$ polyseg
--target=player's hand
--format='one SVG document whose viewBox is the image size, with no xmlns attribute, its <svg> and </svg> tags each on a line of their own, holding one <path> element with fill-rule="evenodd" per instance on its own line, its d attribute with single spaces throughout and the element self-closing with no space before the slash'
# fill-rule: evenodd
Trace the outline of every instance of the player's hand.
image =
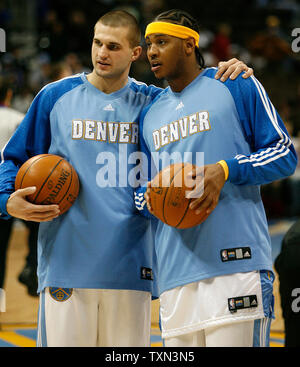
<svg viewBox="0 0 300 367">
<path fill-rule="evenodd" d="M 8 214 L 14 217 L 28 221 L 41 222 L 51 221 L 59 215 L 59 206 L 54 204 L 48 205 L 39 205 L 33 204 L 26 200 L 26 196 L 33 194 L 36 190 L 36 187 L 28 187 L 23 189 L 20 189 L 11 194 L 7 202 L 6 209 Z"/>
<path fill-rule="evenodd" d="M 151 205 L 150 194 L 151 182 L 148 182 L 147 185 L 147 189 L 144 195 L 144 197 L 146 201 L 147 208 L 150 213 L 153 214 L 153 211 Z"/>
<path fill-rule="evenodd" d="M 220 78 L 221 81 L 225 81 L 229 78 L 228 77 L 232 80 L 236 79 L 239 74 L 244 71 L 246 72 L 241 76 L 244 78 L 249 78 L 252 74 L 253 76 L 253 69 L 249 67 L 243 62 L 235 58 L 233 58 L 228 61 L 225 62 L 221 61 L 218 63 L 218 70 L 215 76 L 216 80 Z"/>
<path fill-rule="evenodd" d="M 194 178 L 197 183 L 196 187 L 186 195 L 187 198 L 191 198 L 190 209 L 195 210 L 195 214 L 199 214 L 204 211 L 209 214 L 214 210 L 218 203 L 221 190 L 223 188 L 225 181 L 225 174 L 223 168 L 219 163 L 204 166 L 202 170 L 198 170 L 190 172 L 190 176 Z"/>
</svg>

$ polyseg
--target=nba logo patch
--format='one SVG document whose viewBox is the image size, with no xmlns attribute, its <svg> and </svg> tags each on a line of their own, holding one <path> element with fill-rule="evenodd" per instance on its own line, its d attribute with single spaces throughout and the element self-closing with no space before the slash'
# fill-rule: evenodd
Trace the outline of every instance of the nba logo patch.
<svg viewBox="0 0 300 367">
<path fill-rule="evenodd" d="M 222 249 L 220 252 L 222 262 L 227 262 L 231 261 L 242 260 L 251 259 L 251 248 L 249 247 L 242 247 L 238 248 L 234 248 L 226 249 Z"/>
<path fill-rule="evenodd" d="M 258 306 L 257 297 L 256 295 L 250 295 L 248 296 L 236 297 L 228 299 L 228 303 L 229 311 L 233 313 L 240 309 L 253 308 Z"/>
<path fill-rule="evenodd" d="M 57 301 L 61 302 L 65 301 L 70 298 L 73 292 L 73 289 L 71 288 L 65 288 L 49 287 L 49 292 L 52 298 Z"/>
</svg>

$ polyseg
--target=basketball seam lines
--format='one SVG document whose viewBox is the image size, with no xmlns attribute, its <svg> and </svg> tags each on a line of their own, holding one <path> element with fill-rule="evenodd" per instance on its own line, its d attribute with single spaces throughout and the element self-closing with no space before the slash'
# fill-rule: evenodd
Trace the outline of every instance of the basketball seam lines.
<svg viewBox="0 0 300 367">
<path fill-rule="evenodd" d="M 163 201 L 163 208 L 162 212 L 163 218 L 165 222 L 165 223 L 169 225 L 169 224 L 166 219 L 165 216 L 164 212 L 165 210 L 164 211 L 165 205 L 164 207 L 166 197 L 169 189 L 170 188 L 173 181 L 178 172 L 186 165 L 184 163 L 184 166 L 180 168 L 174 173 L 169 185 L 166 191 Z"/>
<path fill-rule="evenodd" d="M 40 189 L 37 194 L 33 201 L 34 204 L 35 202 L 35 201 L 43 188 L 51 175 L 52 175 L 53 172 L 56 168 L 63 160 L 62 158 L 54 167 L 50 173 L 46 178 L 44 182 L 40 188 Z"/>
<path fill-rule="evenodd" d="M 189 200 L 183 215 L 179 222 L 175 227 L 176 228 L 181 224 L 189 208 L 189 205 L 192 199 L 189 199 Z M 184 164 L 183 168 L 184 170 L 184 168 L 186 164 Z M 176 174 L 177 176 L 178 171 Z"/>
<path fill-rule="evenodd" d="M 26 170 L 23 175 L 20 183 L 20 188 L 19 186 L 20 190 L 22 187 L 23 181 L 28 171 L 32 166 L 34 164 L 38 161 L 44 157 L 44 155 L 39 158 L 33 161 L 30 165 Z"/>
<path fill-rule="evenodd" d="M 188 204 L 184 213 L 180 221 L 179 222 L 175 227 L 177 228 L 182 222 L 185 217 L 186 214 L 189 208 L 190 203 L 192 199 L 189 199 Z"/>
</svg>

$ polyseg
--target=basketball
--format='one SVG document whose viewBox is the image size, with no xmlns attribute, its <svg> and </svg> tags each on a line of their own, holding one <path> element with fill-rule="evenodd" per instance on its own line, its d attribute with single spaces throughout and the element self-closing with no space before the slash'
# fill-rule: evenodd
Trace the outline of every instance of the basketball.
<svg viewBox="0 0 300 367">
<path fill-rule="evenodd" d="M 199 214 L 195 214 L 195 211 L 190 209 L 189 205 L 192 199 L 186 199 L 186 192 L 192 190 L 195 183 L 194 180 L 189 180 L 186 176 L 196 167 L 189 163 L 177 163 L 168 166 L 158 173 L 152 181 L 149 195 L 153 214 L 163 222 L 173 227 L 183 229 L 193 227 L 202 223 L 209 215 L 204 212 Z"/>
<path fill-rule="evenodd" d="M 28 196 L 26 199 L 32 203 L 44 205 L 49 204 L 59 204 L 60 214 L 64 213 L 74 204 L 79 192 L 79 181 L 78 176 L 75 170 L 69 162 L 63 158 L 59 156 L 51 154 L 43 154 L 32 157 L 28 160 L 20 167 L 15 180 L 15 190 L 16 190 L 32 186 L 36 186 L 36 192 Z"/>
</svg>

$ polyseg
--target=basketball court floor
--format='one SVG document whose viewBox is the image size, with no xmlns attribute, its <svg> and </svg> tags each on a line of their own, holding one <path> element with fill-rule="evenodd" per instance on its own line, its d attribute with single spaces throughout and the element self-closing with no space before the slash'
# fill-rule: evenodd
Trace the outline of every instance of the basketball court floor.
<svg viewBox="0 0 300 367">
<path fill-rule="evenodd" d="M 9 247 L 5 289 L 6 289 L 6 313 L 0 313 L 0 347 L 35 347 L 36 333 L 36 324 L 38 305 L 38 297 L 32 297 L 27 294 L 27 289 L 16 279 L 23 268 L 25 259 L 27 252 L 26 242 L 27 230 L 18 220 L 15 224 Z M 284 347 L 284 324 L 281 316 L 280 301 L 278 291 L 278 279 L 276 279 L 274 284 L 275 306 L 275 319 L 272 323 L 270 345 L 272 347 Z M 271 223 L 269 229 L 272 241 L 272 247 L 273 261 L 276 258 L 280 251 L 282 237 L 293 223 L 293 220 L 282 220 Z M 159 305 L 158 301 L 152 301 L 152 308 L 151 347 L 162 347 L 162 341 L 158 324 L 158 311 Z"/>
</svg>

